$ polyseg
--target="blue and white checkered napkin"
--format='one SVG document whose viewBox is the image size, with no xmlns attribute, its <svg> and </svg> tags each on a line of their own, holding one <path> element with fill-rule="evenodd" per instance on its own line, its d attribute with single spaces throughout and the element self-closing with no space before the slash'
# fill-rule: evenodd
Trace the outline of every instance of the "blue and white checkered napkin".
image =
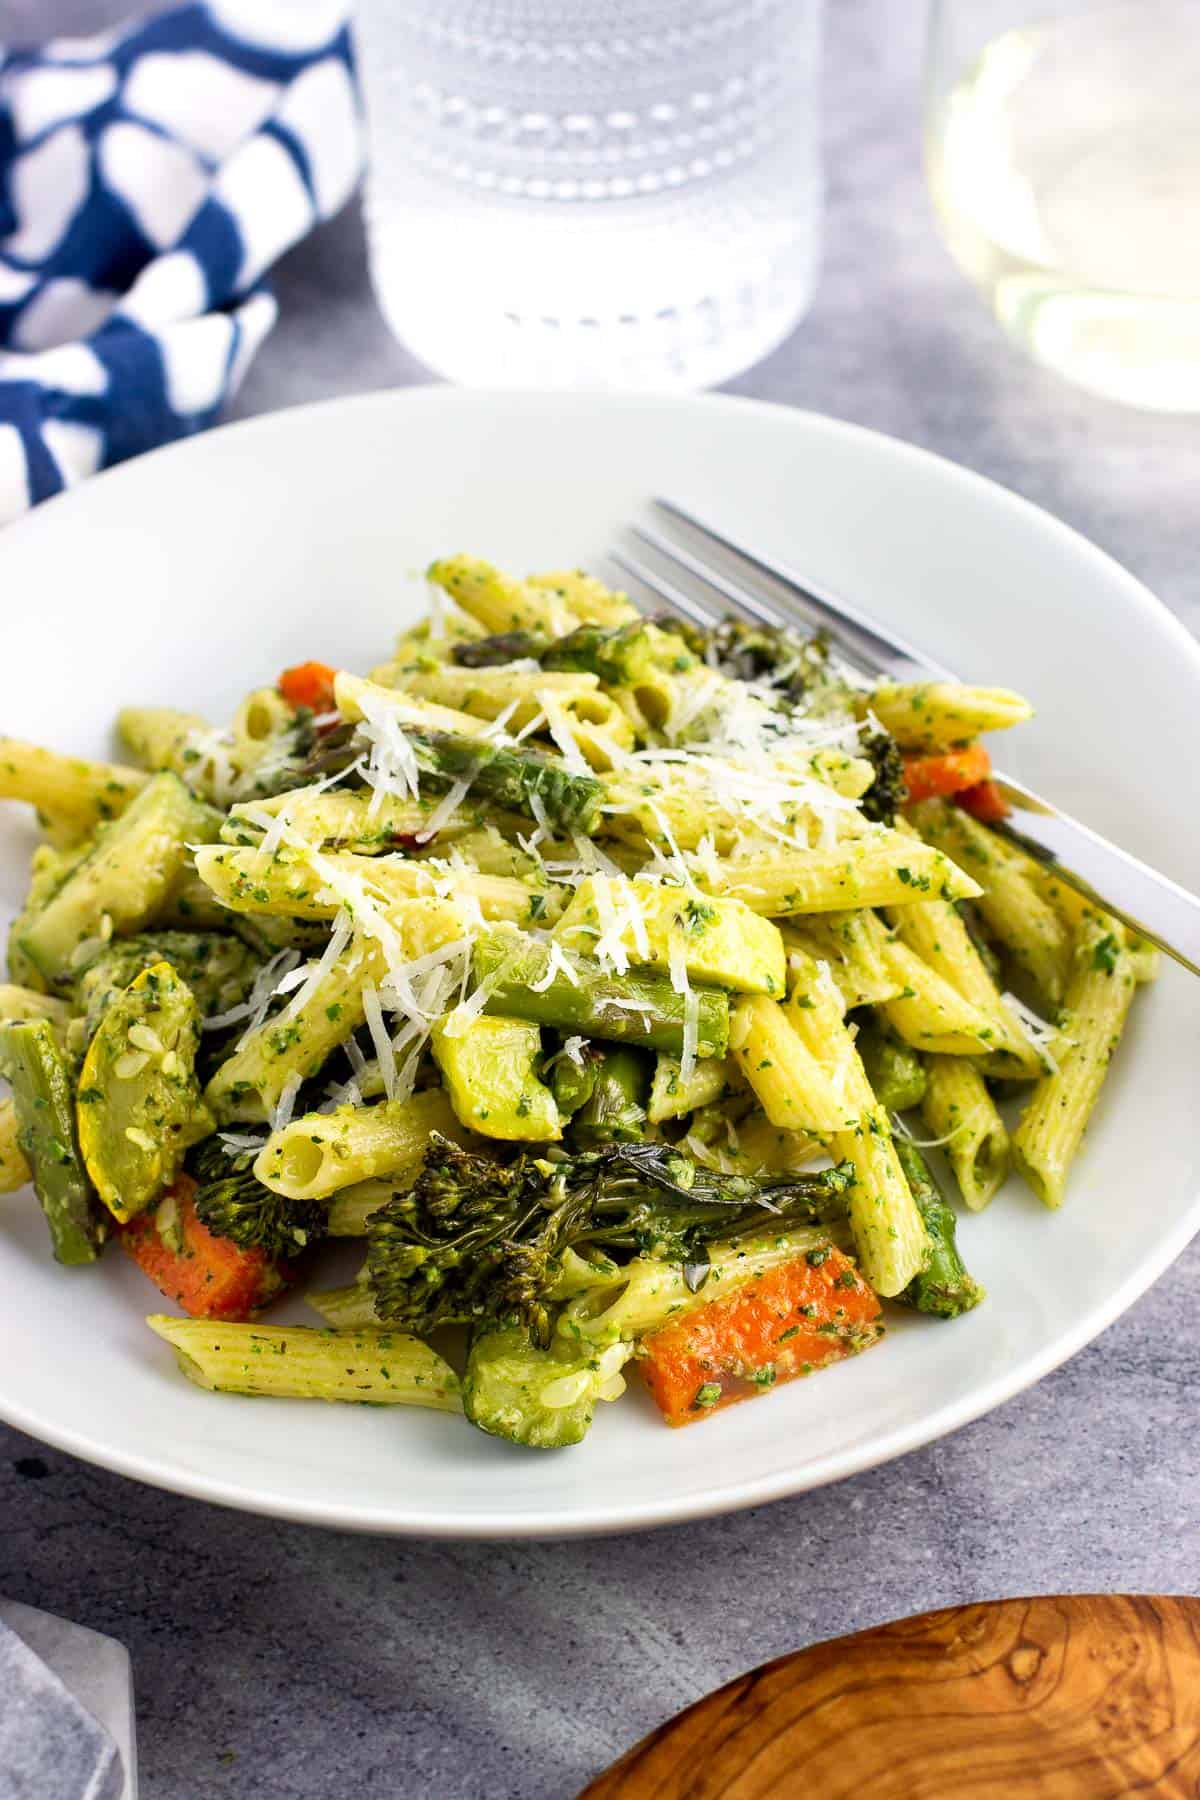
<svg viewBox="0 0 1200 1800">
<path fill-rule="evenodd" d="M 277 307 L 261 279 L 278 256 L 347 199 L 361 171 L 363 135 L 344 0 L 207 0 L 121 27 L 96 39 L 54 41 L 37 50 L 0 50 L 0 523 L 98 469 L 213 422 L 274 322 Z"/>
</svg>

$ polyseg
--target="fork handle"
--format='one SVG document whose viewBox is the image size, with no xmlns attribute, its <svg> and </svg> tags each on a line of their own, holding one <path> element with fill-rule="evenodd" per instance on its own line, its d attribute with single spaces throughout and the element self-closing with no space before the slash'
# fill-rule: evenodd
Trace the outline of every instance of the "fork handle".
<svg viewBox="0 0 1200 1800">
<path fill-rule="evenodd" d="M 992 775 L 1013 812 L 1009 821 L 992 827 L 1042 863 L 1053 866 L 1057 876 L 1196 974 L 1200 974 L 1200 899 L 1008 776 Z"/>
</svg>

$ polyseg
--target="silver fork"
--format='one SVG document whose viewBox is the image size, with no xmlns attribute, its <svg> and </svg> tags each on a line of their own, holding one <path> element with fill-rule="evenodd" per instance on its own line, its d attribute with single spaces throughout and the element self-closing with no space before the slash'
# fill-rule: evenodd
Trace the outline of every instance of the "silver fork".
<svg viewBox="0 0 1200 1800">
<path fill-rule="evenodd" d="M 945 666 L 856 607 L 811 587 L 786 565 L 770 559 L 677 502 L 657 497 L 653 503 L 677 526 L 686 527 L 688 542 L 644 526 L 632 525 L 632 533 L 672 567 L 672 580 L 643 560 L 614 549 L 610 558 L 671 610 L 704 627 L 713 624 L 723 610 L 714 595 L 739 614 L 771 627 L 800 625 L 824 630 L 841 656 L 863 676 L 902 681 L 957 678 Z M 1006 775 L 994 770 L 992 777 L 1012 811 L 1011 820 L 993 827 L 1056 874 L 1195 974 L 1200 974 L 1200 898 Z M 770 579 L 772 599 L 690 548 L 691 537 L 720 548 L 739 570 Z M 693 578 L 693 586 L 679 586 L 679 572 Z"/>
</svg>

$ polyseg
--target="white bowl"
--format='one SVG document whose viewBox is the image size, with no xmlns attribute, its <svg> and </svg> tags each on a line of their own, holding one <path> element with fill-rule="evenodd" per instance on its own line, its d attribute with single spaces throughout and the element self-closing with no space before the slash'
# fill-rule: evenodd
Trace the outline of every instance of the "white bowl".
<svg viewBox="0 0 1200 1800">
<path fill-rule="evenodd" d="M 733 399 L 490 394 L 434 387 L 349 399 L 242 423 L 126 465 L 41 508 L 0 536 L 0 589 L 6 598 L 2 730 L 84 754 L 109 750 L 111 717 L 122 702 L 170 703 L 224 717 L 239 693 L 305 656 L 365 669 L 425 598 L 415 575 L 432 556 L 466 549 L 518 570 L 593 563 L 655 491 L 687 499 L 892 623 L 970 677 L 1028 692 L 1039 716 L 1004 746 L 1012 770 L 1190 886 L 1200 887 L 1193 781 L 1200 650 L 1150 594 L 1102 553 L 1042 512 L 965 471 L 899 443 L 825 418 Z M 32 1199 L 11 1197 L 0 1212 L 0 1415 L 82 1458 L 182 1493 L 285 1517 L 369 1531 L 463 1537 L 556 1535 L 651 1526 L 760 1503 L 863 1470 L 957 1428 L 1044 1375 L 1114 1320 L 1176 1256 L 1198 1226 L 1197 988 L 1174 967 L 1140 996 L 1061 1214 L 1050 1215 L 1016 1182 L 960 1230 L 968 1264 L 989 1289 L 988 1303 L 954 1324 L 898 1317 L 883 1347 L 683 1432 L 667 1431 L 639 1391 L 602 1412 L 583 1446 L 552 1455 L 515 1450 L 445 1415 L 215 1396 L 191 1387 L 141 1319 L 163 1302 L 126 1259 L 113 1252 L 94 1270 L 59 1269 Z M 16 910 L 35 833 L 18 808 L 0 808 L 0 911 Z"/>
</svg>

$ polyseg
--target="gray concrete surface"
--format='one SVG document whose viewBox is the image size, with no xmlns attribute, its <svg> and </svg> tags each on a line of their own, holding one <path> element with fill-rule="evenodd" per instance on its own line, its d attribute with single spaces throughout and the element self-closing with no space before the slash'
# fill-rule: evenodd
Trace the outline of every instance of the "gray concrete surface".
<svg viewBox="0 0 1200 1800">
<path fill-rule="evenodd" d="M 0 1431 L 0 1590 L 119 1637 L 131 1649 L 137 1689 L 143 1791 L 149 1800 L 329 1800 L 348 1793 L 412 1800 L 564 1800 L 642 1732 L 747 1665 L 821 1638 L 943 1603 L 1040 1591 L 1103 1589 L 1200 1591 L 1200 1462 L 1193 1405 L 1200 1364 L 1192 1326 L 1200 1263 L 1197 1245 L 1102 1339 L 1034 1390 L 941 1444 L 835 1488 L 738 1517 L 627 1539 L 540 1546 L 428 1546 L 361 1539 L 252 1519 L 147 1490 Z M 1130 413 L 1073 391 L 1010 349 L 939 245 L 921 183 L 918 118 L 920 10 L 905 0 L 835 0 L 827 60 L 828 248 L 818 303 L 797 335 L 735 388 L 873 425 L 951 456 L 1046 505 L 1113 553 L 1199 628 L 1195 494 L 1200 490 L 1200 424 Z M 382 327 L 365 283 L 360 222 L 350 211 L 289 257 L 278 274 L 283 320 L 246 381 L 239 414 L 422 377 Z M 105 0 L 12 0 L 0 6 L 0 36 L 11 39 L 106 22 L 124 9 Z"/>
</svg>

